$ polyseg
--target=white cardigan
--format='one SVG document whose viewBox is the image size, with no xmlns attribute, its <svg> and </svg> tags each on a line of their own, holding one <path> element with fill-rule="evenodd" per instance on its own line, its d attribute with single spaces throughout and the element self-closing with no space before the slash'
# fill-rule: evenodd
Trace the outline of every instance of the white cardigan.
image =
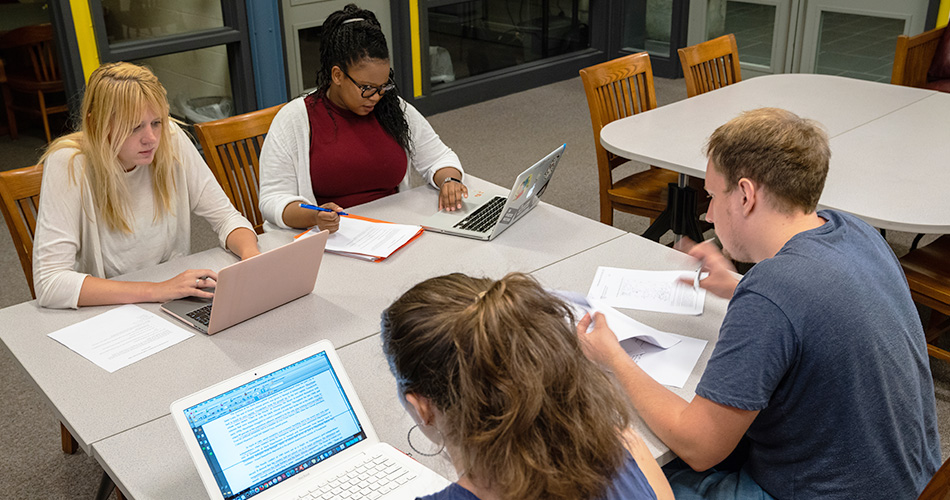
<svg viewBox="0 0 950 500">
<path fill-rule="evenodd" d="M 124 236 L 98 223 L 98 216 L 89 182 L 81 173 L 85 157 L 81 154 L 74 156 L 72 181 L 69 170 L 69 159 L 77 150 L 64 148 L 47 158 L 44 165 L 38 217 L 33 252 L 33 278 L 38 301 L 41 306 L 56 308 L 77 308 L 82 283 L 87 275 L 102 278 L 112 278 L 104 269 L 102 249 L 108 243 Z M 172 151 L 175 157 L 173 213 L 166 213 L 160 223 L 162 227 L 149 238 L 135 239 L 135 246 L 165 257 L 156 262 L 133 251 L 118 257 L 121 274 L 152 266 L 164 261 L 190 253 L 191 212 L 204 217 L 218 234 L 220 243 L 224 247 L 228 235 L 237 228 L 244 227 L 254 231 L 248 221 L 235 209 L 214 178 L 211 171 L 184 132 L 176 124 L 171 124 Z M 151 200 L 151 182 L 141 185 L 148 192 L 129 192 L 131 199 L 145 195 Z M 136 213 L 132 215 L 142 220 L 152 221 L 152 207 L 148 206 L 148 214 Z"/>
<path fill-rule="evenodd" d="M 303 97 L 298 97 L 283 107 L 274 118 L 262 148 L 260 158 L 260 210 L 265 220 L 264 229 L 271 230 L 276 227 L 289 228 L 283 221 L 283 210 L 289 203 L 298 202 L 316 204 L 310 172 L 310 123 Z M 409 165 L 419 172 L 427 183 L 437 188 L 432 180 L 435 172 L 444 167 L 454 167 L 464 174 L 458 156 L 441 141 L 428 122 L 414 107 L 400 99 L 409 127 L 413 153 L 408 155 L 407 174 L 399 186 L 399 190 L 409 189 Z"/>
</svg>

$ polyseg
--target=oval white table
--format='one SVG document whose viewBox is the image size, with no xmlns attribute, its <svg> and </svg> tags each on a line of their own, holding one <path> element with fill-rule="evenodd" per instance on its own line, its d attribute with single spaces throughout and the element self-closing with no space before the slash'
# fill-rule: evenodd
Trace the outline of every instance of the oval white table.
<svg viewBox="0 0 950 500">
<path fill-rule="evenodd" d="M 697 177 L 705 178 L 706 159 L 702 151 L 706 140 L 716 128 L 744 111 L 764 107 L 783 108 L 822 124 L 830 135 L 832 154 L 829 174 L 818 206 L 852 213 L 878 228 L 920 233 L 947 234 L 950 230 L 950 94 L 834 76 L 809 74 L 782 74 L 753 78 L 704 94 L 610 123 L 601 131 L 601 142 L 606 149 L 620 156 Z"/>
</svg>

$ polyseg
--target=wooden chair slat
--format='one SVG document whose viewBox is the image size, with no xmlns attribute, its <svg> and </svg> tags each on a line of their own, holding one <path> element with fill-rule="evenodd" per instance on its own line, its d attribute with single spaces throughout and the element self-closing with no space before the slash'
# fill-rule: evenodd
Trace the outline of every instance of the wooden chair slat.
<svg viewBox="0 0 950 500">
<path fill-rule="evenodd" d="M 251 223 L 258 233 L 262 233 L 264 220 L 259 208 L 259 157 L 265 136 L 275 115 L 283 105 L 272 107 L 216 121 L 195 124 L 195 130 L 204 151 L 205 158 L 222 188 L 232 203 Z"/>
<path fill-rule="evenodd" d="M 678 50 L 686 81 L 688 98 L 714 90 L 741 80 L 738 51 L 734 35 L 730 34 L 692 46 L 683 48 Z"/>
</svg>

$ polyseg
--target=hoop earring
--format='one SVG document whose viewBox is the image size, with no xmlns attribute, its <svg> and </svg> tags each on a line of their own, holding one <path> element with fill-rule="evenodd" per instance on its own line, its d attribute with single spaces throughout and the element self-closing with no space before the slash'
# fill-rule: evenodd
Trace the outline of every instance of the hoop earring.
<svg viewBox="0 0 950 500">
<path fill-rule="evenodd" d="M 419 424 L 414 424 L 409 430 L 407 434 L 407 441 L 411 449 L 418 454 L 422 456 L 428 456 L 428 457 L 440 455 L 445 447 L 444 438 L 442 438 L 442 432 L 436 429 L 442 439 L 442 443 L 440 447 L 436 452 L 432 453 L 426 453 L 421 451 L 414 446 L 412 442 L 411 436 L 413 431 L 419 427 Z"/>
</svg>

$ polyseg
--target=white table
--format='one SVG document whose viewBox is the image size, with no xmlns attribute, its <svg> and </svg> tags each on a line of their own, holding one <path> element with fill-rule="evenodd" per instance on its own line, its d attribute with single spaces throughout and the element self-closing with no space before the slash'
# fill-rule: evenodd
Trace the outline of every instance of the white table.
<svg viewBox="0 0 950 500">
<path fill-rule="evenodd" d="M 203 487 L 169 414 L 157 419 L 92 444 L 93 454 L 124 492 L 135 499 L 203 498 Z M 600 244 L 583 252 L 545 266 L 531 273 L 544 284 L 552 288 L 586 293 L 598 265 L 663 270 L 687 269 L 692 267 L 692 259 L 683 254 L 635 235 L 628 234 Z M 394 380 L 382 353 L 377 329 L 373 335 L 339 349 L 340 357 L 381 439 L 403 451 L 411 453 L 405 436 L 413 422 L 399 403 Z M 692 400 L 697 384 L 712 351 L 727 304 L 726 300 L 707 295 L 704 313 L 700 316 L 686 316 L 624 310 L 642 323 L 661 329 L 710 341 L 683 389 L 672 389 L 687 400 Z M 674 454 L 638 419 L 632 424 L 644 438 L 654 457 L 662 464 L 672 459 Z M 446 477 L 454 479 L 455 473 L 450 463 L 440 457 L 421 457 L 414 457 Z"/>
<path fill-rule="evenodd" d="M 950 233 L 950 166 L 950 94 L 834 76 L 807 74 L 781 74 L 753 78 L 704 94 L 610 123 L 601 131 L 601 142 L 606 149 L 621 156 L 700 178 L 705 177 L 706 159 L 701 151 L 705 142 L 715 129 L 744 111 L 764 107 L 779 107 L 822 123 L 830 135 L 832 155 L 829 174 L 819 206 L 853 213 L 878 228 L 925 233 Z"/>
<path fill-rule="evenodd" d="M 42 309 L 33 301 L 0 310 L 0 338 L 50 404 L 56 417 L 63 423 L 86 452 L 96 458 L 91 444 L 165 418 L 170 402 L 326 337 L 340 349 L 378 333 L 380 312 L 411 285 L 430 277 L 456 271 L 498 278 L 511 271 L 530 272 L 626 234 L 617 229 L 543 203 L 495 240 L 484 242 L 428 232 L 384 262 L 372 263 L 334 255 L 325 256 L 313 293 L 210 337 L 201 334 L 110 374 L 51 339 L 46 334 L 101 313 L 115 306 L 83 308 L 77 311 Z M 435 211 L 437 191 L 424 186 L 352 209 L 355 214 L 398 222 L 417 223 Z M 165 280 L 188 268 L 220 268 L 236 261 L 235 257 L 219 247 L 125 276 L 129 280 Z M 261 236 L 262 250 L 291 241 L 294 231 L 278 231 Z M 471 191 L 490 184 L 469 176 Z M 143 308 L 161 314 L 158 304 L 142 304 Z"/>
</svg>

